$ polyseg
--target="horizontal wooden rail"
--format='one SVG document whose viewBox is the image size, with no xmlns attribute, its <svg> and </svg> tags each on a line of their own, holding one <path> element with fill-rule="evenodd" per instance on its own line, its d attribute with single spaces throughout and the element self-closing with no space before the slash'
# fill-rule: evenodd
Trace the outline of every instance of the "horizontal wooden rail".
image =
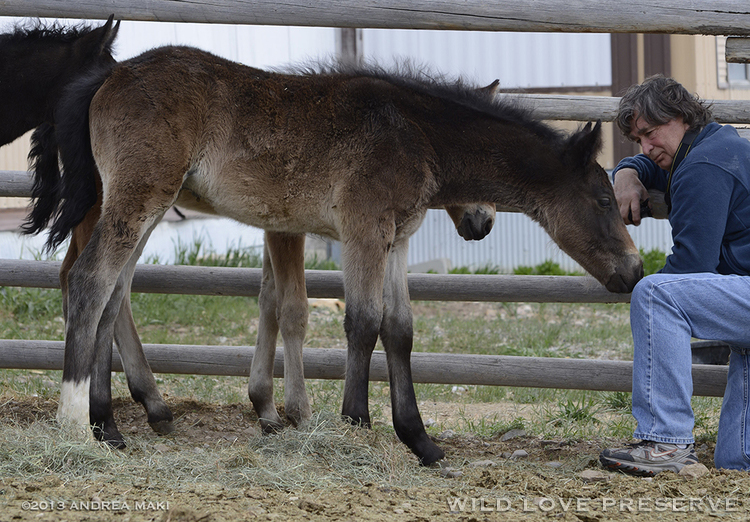
<svg viewBox="0 0 750 522">
<path fill-rule="evenodd" d="M 433 29 L 500 31 L 703 34 L 724 35 L 750 35 L 750 12 L 746 0 L 635 0 L 603 3 L 599 0 L 521 0 L 488 2 L 484 0 L 384 0 L 364 2 L 360 0 L 325 0 L 285 2 L 274 0 L 220 0 L 187 2 L 183 0 L 109 0 L 105 2 L 90 0 L 3 0 L 0 4 L 0 15 L 12 16 L 106 19 L 113 12 L 117 19 L 179 22 L 206 22 L 210 23 L 378 28 Z"/>
<path fill-rule="evenodd" d="M 449 354 L 414 352 L 410 358 L 414 382 L 442 384 L 481 385 L 630 392 L 632 388 L 632 361 L 619 361 L 490 355 Z M 145 344 L 144 351 L 152 369 L 155 373 L 248 376 L 255 348 L 248 346 L 231 347 L 227 346 L 165 345 Z M 0 368 L 61 370 L 63 364 L 64 342 L 55 341 L 0 340 Z M 304 372 L 306 379 L 344 379 L 346 349 L 305 348 L 303 352 Z M 723 396 L 727 374 L 727 366 L 693 365 L 693 377 L 694 395 L 719 397 Z M 370 381 L 388 381 L 385 352 L 375 351 L 371 357 Z M 274 368 L 274 377 L 283 377 L 283 348 L 277 348 Z M 119 355 L 115 350 L 112 370 L 123 371 Z"/>
<path fill-rule="evenodd" d="M 591 276 L 461 275 L 408 274 L 410 297 L 414 300 L 444 301 L 528 302 L 589 303 L 616 303 L 629 302 L 630 294 L 611 293 Z M 203 295 L 258 296 L 262 269 L 139 264 L 135 272 L 132 288 L 133 292 Z M 0 264 L 0 286 L 10 286 L 44 288 L 59 288 L 58 274 L 60 262 L 1 259 Z M 312 298 L 343 298 L 345 293 L 341 271 L 306 270 L 307 295 Z"/>
<path fill-rule="evenodd" d="M 731 37 L 727 39 L 725 53 L 727 63 L 746 63 L 750 62 L 750 38 L 745 38 Z"/>
<path fill-rule="evenodd" d="M 31 195 L 32 182 L 30 173 L 23 171 L 0 171 L 0 197 L 16 197 L 29 198 Z M 663 219 L 667 217 L 666 205 L 664 201 L 663 193 L 656 191 L 650 191 L 653 213 L 653 217 Z M 499 212 L 518 212 L 517 208 L 500 205 L 496 205 Z"/>
<path fill-rule="evenodd" d="M 537 118 L 548 120 L 594 121 L 600 119 L 604 121 L 611 121 L 615 120 L 620 97 L 532 94 L 502 93 L 497 95 L 513 100 L 518 100 L 524 105 L 530 107 Z M 711 107 L 714 118 L 719 122 L 724 123 L 750 124 L 750 100 L 705 100 Z"/>
</svg>

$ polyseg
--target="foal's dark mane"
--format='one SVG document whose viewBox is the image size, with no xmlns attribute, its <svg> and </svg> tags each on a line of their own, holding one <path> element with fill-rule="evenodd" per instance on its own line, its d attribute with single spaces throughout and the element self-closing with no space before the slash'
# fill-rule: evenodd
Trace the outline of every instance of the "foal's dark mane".
<svg viewBox="0 0 750 522">
<path fill-rule="evenodd" d="M 16 24 L 12 27 L 11 32 L 0 34 L 0 44 L 9 43 L 28 42 L 32 42 L 44 40 L 56 40 L 63 43 L 71 42 L 90 32 L 97 28 L 86 23 L 82 23 L 75 26 L 64 26 L 56 22 L 46 25 L 40 19 L 32 22 L 21 22 Z"/>
<path fill-rule="evenodd" d="M 443 74 L 433 72 L 429 68 L 409 62 L 400 63 L 392 70 L 371 63 L 355 64 L 322 62 L 307 65 L 302 68 L 289 70 L 292 74 L 309 75 L 338 75 L 356 77 L 368 77 L 384 81 L 400 87 L 455 103 L 500 120 L 520 125 L 550 144 L 562 145 L 566 136 L 563 133 L 534 118 L 530 107 L 523 105 L 520 101 L 497 97 L 481 89 L 475 85 L 471 85 L 461 78 L 453 78 Z"/>
</svg>

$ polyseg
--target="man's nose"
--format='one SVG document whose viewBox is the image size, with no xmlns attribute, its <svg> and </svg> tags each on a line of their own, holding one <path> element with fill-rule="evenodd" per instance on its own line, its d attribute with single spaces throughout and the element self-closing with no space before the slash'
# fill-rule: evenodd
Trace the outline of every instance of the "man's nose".
<svg viewBox="0 0 750 522">
<path fill-rule="evenodd" d="M 645 140 L 641 140 L 641 144 L 642 150 L 645 155 L 648 155 L 649 153 L 653 148 L 653 147 L 649 142 Z"/>
</svg>

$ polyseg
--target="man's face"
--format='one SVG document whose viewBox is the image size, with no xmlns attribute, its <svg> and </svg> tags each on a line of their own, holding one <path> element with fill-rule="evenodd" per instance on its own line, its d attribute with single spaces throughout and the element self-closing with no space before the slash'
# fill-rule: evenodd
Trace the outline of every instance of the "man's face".
<svg viewBox="0 0 750 522">
<path fill-rule="evenodd" d="M 661 169 L 670 170 L 674 156 L 689 126 L 679 117 L 661 125 L 648 124 L 642 117 L 638 116 L 635 120 L 630 136 L 633 140 L 641 146 L 643 153 L 655 162 Z"/>
</svg>

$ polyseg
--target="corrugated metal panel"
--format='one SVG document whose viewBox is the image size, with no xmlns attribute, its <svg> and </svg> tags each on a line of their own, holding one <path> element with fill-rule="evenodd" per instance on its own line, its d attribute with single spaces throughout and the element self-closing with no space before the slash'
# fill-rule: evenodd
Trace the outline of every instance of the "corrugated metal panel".
<svg viewBox="0 0 750 522">
<path fill-rule="evenodd" d="M 545 231 L 528 217 L 519 213 L 498 213 L 492 232 L 484 240 L 467 242 L 457 234 L 452 222 L 444 210 L 430 210 L 420 228 L 411 239 L 408 260 L 410 265 L 443 258 L 449 259 L 452 267 L 468 267 L 475 269 L 487 266 L 495 266 L 507 273 L 520 266 L 535 266 L 549 260 L 558 263 L 563 269 L 583 271 L 581 267 L 566 254 L 560 250 Z M 628 229 L 636 245 L 646 251 L 657 249 L 669 254 L 672 246 L 671 229 L 667 220 L 646 219 L 640 227 L 629 226 Z"/>
<path fill-rule="evenodd" d="M 363 56 L 386 67 L 407 59 L 445 74 L 462 77 L 477 84 L 487 84 L 499 78 L 503 88 L 561 87 L 607 85 L 611 84 L 610 38 L 607 34 L 473 32 L 451 31 L 364 29 L 362 33 Z"/>
<path fill-rule="evenodd" d="M 122 23 L 118 37 L 115 55 L 118 60 L 124 60 L 157 46 L 170 44 L 189 45 L 194 46 L 226 58 L 260 68 L 278 67 L 294 63 L 330 57 L 336 52 L 335 28 L 292 27 L 177 23 L 141 22 L 126 21 Z"/>
</svg>

